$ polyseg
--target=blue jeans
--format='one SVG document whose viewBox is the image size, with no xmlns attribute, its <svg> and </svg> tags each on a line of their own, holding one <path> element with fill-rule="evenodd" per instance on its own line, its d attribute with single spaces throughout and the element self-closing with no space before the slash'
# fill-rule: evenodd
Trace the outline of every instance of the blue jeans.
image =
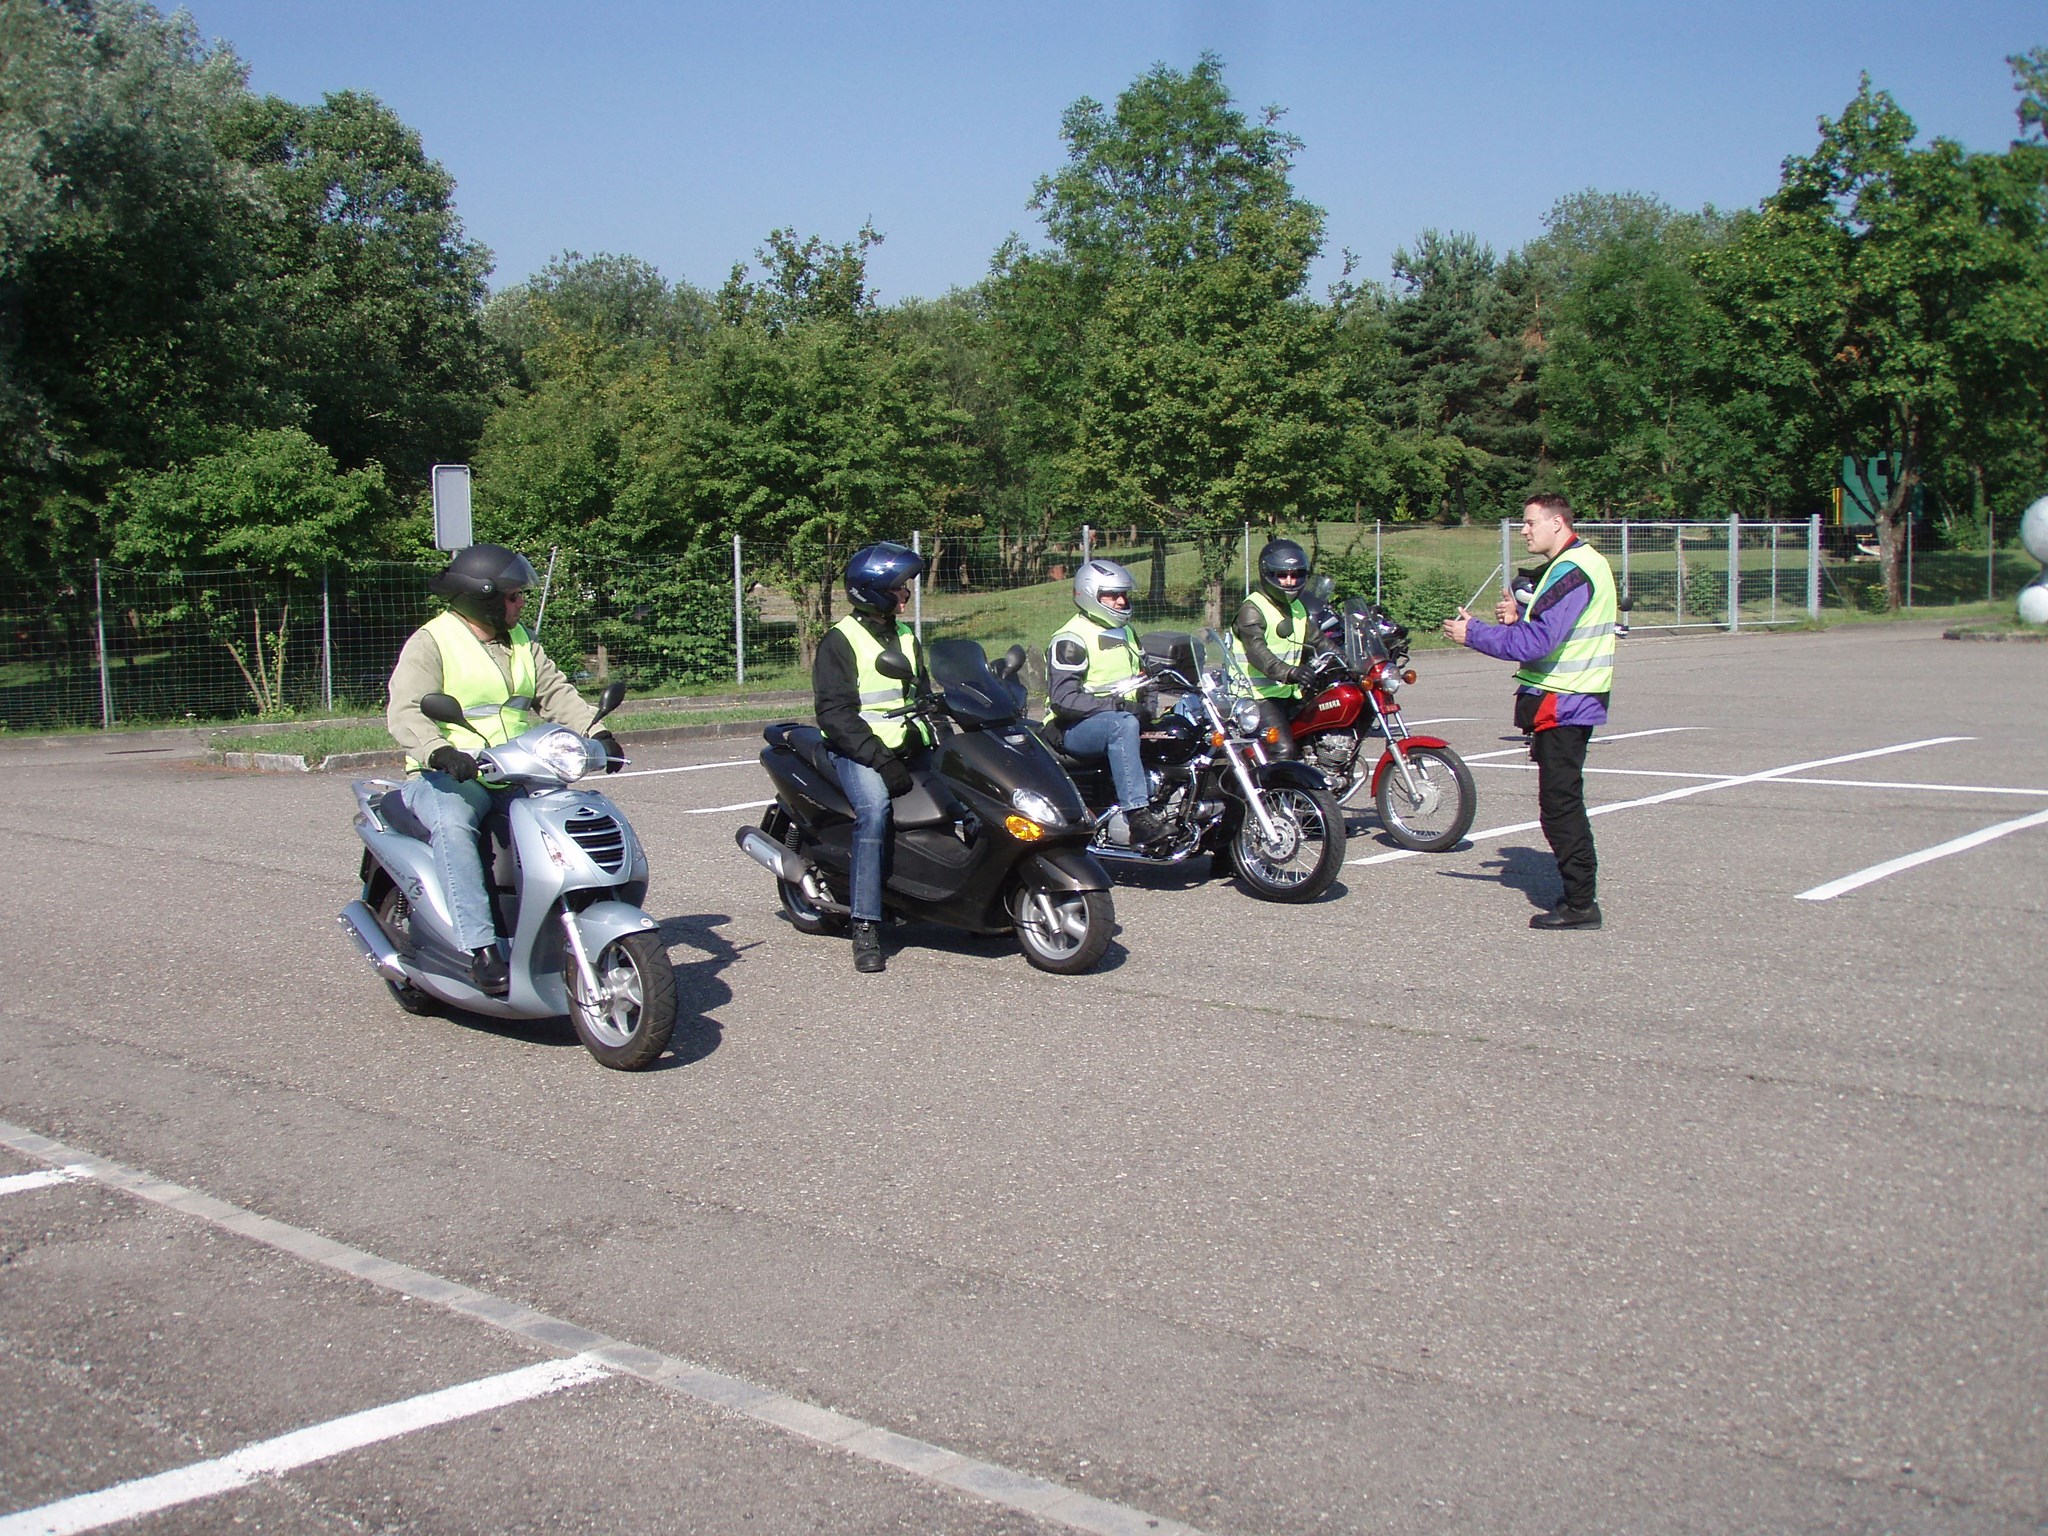
<svg viewBox="0 0 2048 1536">
<path fill-rule="evenodd" d="M 1149 781 L 1143 768 L 1140 750 L 1140 722 L 1136 714 L 1105 710 L 1063 728 L 1064 751 L 1077 758 L 1107 758 L 1120 807 L 1127 813 L 1146 808 L 1151 801 Z"/>
<path fill-rule="evenodd" d="M 859 762 L 836 754 L 831 754 L 839 782 L 855 813 L 851 860 L 851 904 L 853 920 L 879 922 L 883 916 L 882 897 L 886 852 L 892 824 L 892 800 L 881 774 Z"/>
<path fill-rule="evenodd" d="M 424 770 L 407 781 L 403 791 L 404 804 L 430 829 L 435 867 L 450 908 L 457 946 L 471 951 L 493 944 L 497 937 L 486 890 L 478 840 L 480 820 L 499 797 L 475 780 L 460 782 L 437 770 Z"/>
</svg>

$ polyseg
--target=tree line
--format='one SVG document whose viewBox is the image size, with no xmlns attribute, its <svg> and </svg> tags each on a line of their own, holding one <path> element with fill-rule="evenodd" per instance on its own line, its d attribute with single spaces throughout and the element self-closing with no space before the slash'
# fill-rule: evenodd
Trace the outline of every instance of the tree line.
<svg viewBox="0 0 2048 1536">
<path fill-rule="evenodd" d="M 714 290 L 671 280 L 636 256 L 563 254 L 524 281 L 489 292 L 490 255 L 462 230 L 449 177 L 387 107 L 350 91 L 307 107 L 252 93 L 233 53 L 133 0 L 0 0 L 0 534 L 16 574 L 51 580 L 97 557 L 174 569 L 237 564 L 305 574 L 324 562 L 425 555 L 427 467 L 465 458 L 475 466 L 479 533 L 532 548 L 560 541 L 597 560 L 683 553 L 744 536 L 818 631 L 831 617 L 830 551 L 908 528 L 996 543 L 1021 579 L 1083 521 L 1196 539 L 1215 607 L 1236 529 L 1340 518 L 1470 521 L 1511 515 L 1532 490 L 1563 489 L 1593 516 L 1798 518 L 1827 505 L 1845 459 L 1894 471 L 1865 485 L 1894 604 L 1906 518 L 1921 504 L 1951 546 L 1975 547 L 2048 485 L 2048 48 L 2013 58 L 2018 132 L 1999 152 L 1920 138 L 1904 108 L 1867 79 L 1756 209 L 1681 211 L 1643 194 L 1575 193 L 1551 208 L 1541 237 L 1502 255 L 1470 235 L 1429 229 L 1394 254 L 1389 282 L 1345 274 L 1322 295 L 1309 291 L 1327 220 L 1292 184 L 1300 139 L 1231 99 L 1220 60 L 1146 71 L 1110 104 L 1080 99 L 1062 117 L 1065 157 L 1032 190 L 1040 235 L 1006 241 L 982 281 L 939 298 L 881 305 L 866 277 L 875 229 L 843 241 L 777 229 Z"/>
</svg>

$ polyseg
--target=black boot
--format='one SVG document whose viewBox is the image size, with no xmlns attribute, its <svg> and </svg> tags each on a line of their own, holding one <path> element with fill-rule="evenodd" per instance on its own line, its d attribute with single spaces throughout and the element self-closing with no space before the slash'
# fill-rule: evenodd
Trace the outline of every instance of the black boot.
<svg viewBox="0 0 2048 1536">
<path fill-rule="evenodd" d="M 1146 850 L 1164 840 L 1168 833 L 1167 825 L 1159 815 L 1148 807 L 1128 814 L 1127 819 L 1131 846 L 1140 850 Z"/>
<path fill-rule="evenodd" d="M 1578 929 L 1600 929 L 1603 924 L 1603 917 L 1597 902 L 1590 902 L 1584 907 L 1575 907 L 1561 901 L 1552 911 L 1537 914 L 1529 920 L 1530 928 L 1545 930 Z"/>
<path fill-rule="evenodd" d="M 885 969 L 880 922 L 856 920 L 850 925 L 855 969 L 861 973 L 879 973 Z"/>
<path fill-rule="evenodd" d="M 506 963 L 494 944 L 472 951 L 469 967 L 470 980 L 479 990 L 490 996 L 506 996 L 509 990 L 509 973 Z"/>
</svg>

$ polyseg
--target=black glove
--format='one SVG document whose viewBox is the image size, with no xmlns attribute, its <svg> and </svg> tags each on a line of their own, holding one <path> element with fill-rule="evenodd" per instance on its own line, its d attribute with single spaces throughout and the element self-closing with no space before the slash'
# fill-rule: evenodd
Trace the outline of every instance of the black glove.
<svg viewBox="0 0 2048 1536">
<path fill-rule="evenodd" d="M 625 766 L 626 758 L 622 748 L 614 734 L 608 730 L 600 730 L 591 738 L 603 746 L 606 756 L 604 772 L 608 774 L 617 773 Z"/>
<path fill-rule="evenodd" d="M 1157 717 L 1159 713 L 1160 691 L 1156 684 L 1148 683 L 1138 689 L 1133 698 L 1133 711 L 1143 719 L 1149 720 Z"/>
<path fill-rule="evenodd" d="M 908 792 L 914 787 L 915 780 L 908 765 L 901 759 L 892 755 L 884 758 L 877 769 L 891 797 L 899 797 Z"/>
<path fill-rule="evenodd" d="M 473 756 L 451 745 L 442 745 L 434 750 L 427 760 L 427 767 L 448 775 L 458 782 L 466 782 L 476 779 L 479 765 Z"/>
</svg>

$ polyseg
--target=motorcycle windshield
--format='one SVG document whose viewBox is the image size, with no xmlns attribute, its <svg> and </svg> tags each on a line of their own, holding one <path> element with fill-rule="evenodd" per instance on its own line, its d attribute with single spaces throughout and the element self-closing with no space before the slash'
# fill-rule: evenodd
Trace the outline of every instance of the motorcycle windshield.
<svg viewBox="0 0 2048 1536">
<path fill-rule="evenodd" d="M 1022 706 L 1022 684 L 997 678 L 990 669 L 983 649 L 978 642 L 965 639 L 933 641 L 927 646 L 932 682 L 943 694 L 948 712 L 963 723 L 982 725 L 1003 723 L 1017 716 Z"/>
</svg>

